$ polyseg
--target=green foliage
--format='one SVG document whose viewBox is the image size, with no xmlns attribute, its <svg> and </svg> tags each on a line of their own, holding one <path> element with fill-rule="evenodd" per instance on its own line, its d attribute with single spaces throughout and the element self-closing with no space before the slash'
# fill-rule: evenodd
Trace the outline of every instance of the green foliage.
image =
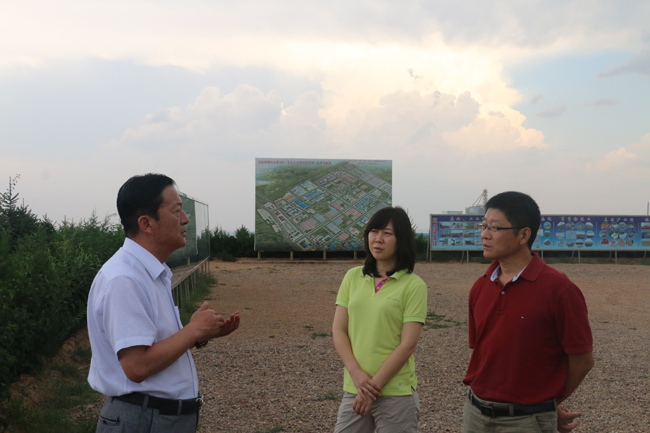
<svg viewBox="0 0 650 433">
<path fill-rule="evenodd" d="M 64 223 L 57 229 L 48 219 L 40 220 L 25 206 L 16 206 L 18 195 L 13 192 L 15 181 L 0 199 L 0 401 L 8 397 L 7 387 L 19 374 L 40 368 L 42 356 L 54 355 L 65 338 L 85 324 L 87 295 L 94 276 L 101 266 L 122 244 L 124 237 L 121 229 L 107 219 L 100 223 L 95 215 L 88 220 L 77 224 Z"/>
<path fill-rule="evenodd" d="M 319 337 L 329 337 L 332 335 L 329 333 L 315 332 L 311 334 L 311 338 L 314 339 L 318 338 Z"/>
<path fill-rule="evenodd" d="M 318 401 L 324 401 L 328 400 L 337 401 L 341 399 L 342 397 L 339 393 L 335 392 L 327 392 L 318 398 Z"/>
<path fill-rule="evenodd" d="M 182 323 L 184 326 L 188 324 L 192 316 L 200 305 L 198 303 L 205 299 L 210 292 L 210 288 L 216 284 L 217 280 L 211 273 L 200 275 L 193 290 L 188 298 L 184 298 L 179 311 Z"/>
<path fill-rule="evenodd" d="M 18 205 L 18 193 L 14 193 L 17 180 L 21 176 L 17 175 L 14 178 L 10 178 L 8 190 L 4 193 L 0 193 L 0 234 L 6 243 L 5 248 L 2 252 L 12 252 L 15 250 L 19 240 L 28 235 L 34 234 L 40 230 L 44 232 L 50 233 L 54 232 L 54 225 L 46 218 L 41 221 L 24 205 Z"/>
<path fill-rule="evenodd" d="M 465 324 L 465 322 L 459 322 L 452 319 L 448 319 L 445 315 L 440 315 L 433 312 L 427 312 L 427 317 L 425 323 L 428 329 L 433 329 L 448 328 L 453 327 L 460 326 Z"/>
<path fill-rule="evenodd" d="M 415 233 L 416 255 L 416 261 L 424 261 L 427 259 L 427 255 L 428 241 L 427 235 L 420 233 Z"/>
<path fill-rule="evenodd" d="M 8 433 L 29 432 L 70 433 L 89 433 L 95 431 L 97 420 L 95 414 L 83 412 L 79 414 L 79 409 L 100 399 L 101 395 L 90 388 L 87 381 L 88 363 L 80 367 L 69 363 L 55 364 L 52 368 L 62 374 L 50 374 L 39 377 L 39 386 L 41 393 L 36 400 L 22 397 L 23 393 L 18 393 L 18 397 L 4 402 L 2 416 L 0 420 L 0 431 Z"/>
<path fill-rule="evenodd" d="M 276 433 L 285 431 L 284 427 L 280 426 L 276 426 L 263 430 L 259 430 L 255 433 Z"/>
<path fill-rule="evenodd" d="M 255 241 L 254 234 L 243 225 L 236 230 L 234 235 L 231 235 L 220 227 L 216 228 L 212 234 L 210 241 L 210 250 L 211 256 L 226 261 L 235 261 L 235 258 L 246 257 L 255 257 L 254 245 Z"/>
</svg>

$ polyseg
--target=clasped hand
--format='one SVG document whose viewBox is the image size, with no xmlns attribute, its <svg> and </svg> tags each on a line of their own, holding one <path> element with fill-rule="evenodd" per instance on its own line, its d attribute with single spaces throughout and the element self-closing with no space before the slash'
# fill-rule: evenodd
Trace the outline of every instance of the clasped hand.
<svg viewBox="0 0 650 433">
<path fill-rule="evenodd" d="M 353 409 L 358 415 L 365 416 L 369 415 L 371 407 L 374 401 L 373 399 L 365 397 L 358 393 L 353 404 Z"/>
<path fill-rule="evenodd" d="M 360 370 L 354 374 L 351 373 L 351 377 L 358 392 L 357 396 L 354 401 L 353 408 L 357 414 L 364 416 L 369 415 L 371 405 L 381 394 L 382 390 L 378 383 L 376 383 L 372 377 L 364 371 Z"/>
</svg>

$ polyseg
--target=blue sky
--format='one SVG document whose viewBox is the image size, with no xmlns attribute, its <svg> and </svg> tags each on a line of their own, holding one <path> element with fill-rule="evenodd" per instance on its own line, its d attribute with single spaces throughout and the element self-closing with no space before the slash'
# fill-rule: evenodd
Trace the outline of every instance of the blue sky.
<svg viewBox="0 0 650 433">
<path fill-rule="evenodd" d="M 394 203 L 407 208 L 420 228 L 426 227 L 427 214 L 469 207 L 485 188 L 490 196 L 505 190 L 521 190 L 534 196 L 544 213 L 645 214 L 650 192 L 650 4 L 646 1 L 469 1 L 450 3 L 406 1 L 259 2 L 163 1 L 71 1 L 49 2 L 27 1 L 6 6 L 0 19 L 0 171 L 6 179 L 19 173 L 18 193 L 36 213 L 58 220 L 87 218 L 94 210 L 101 217 L 115 212 L 115 196 L 120 185 L 131 175 L 155 171 L 173 176 L 182 191 L 210 204 L 210 224 L 228 229 L 254 225 L 254 158 L 392 159 Z"/>
</svg>

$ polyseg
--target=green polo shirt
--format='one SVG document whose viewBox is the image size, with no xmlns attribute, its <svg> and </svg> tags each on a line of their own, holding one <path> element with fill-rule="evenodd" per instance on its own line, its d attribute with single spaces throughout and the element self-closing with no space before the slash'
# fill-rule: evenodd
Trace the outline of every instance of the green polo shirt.
<svg viewBox="0 0 650 433">
<path fill-rule="evenodd" d="M 427 311 L 427 286 L 421 278 L 404 270 L 397 272 L 388 279 L 376 294 L 374 288 L 374 277 L 364 276 L 361 266 L 349 270 L 344 278 L 338 293 L 336 304 L 348 309 L 348 334 L 354 356 L 362 369 L 373 377 L 388 357 L 400 344 L 403 324 L 407 322 L 425 322 Z M 392 396 L 411 395 L 411 388 L 417 388 L 414 358 L 412 355 L 396 376 L 382 388 L 382 395 Z M 347 368 L 344 374 L 344 390 L 349 393 L 358 394 Z"/>
</svg>

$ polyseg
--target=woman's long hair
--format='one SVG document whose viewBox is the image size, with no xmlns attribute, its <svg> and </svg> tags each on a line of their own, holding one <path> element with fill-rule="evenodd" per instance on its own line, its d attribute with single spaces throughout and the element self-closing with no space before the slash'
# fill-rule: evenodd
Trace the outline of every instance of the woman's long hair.
<svg viewBox="0 0 650 433">
<path fill-rule="evenodd" d="M 366 254 L 366 258 L 362 273 L 366 275 L 378 276 L 377 265 L 376 259 L 372 255 L 368 239 L 369 232 L 375 229 L 380 230 L 385 228 L 391 221 L 396 239 L 396 252 L 397 260 L 394 269 L 387 272 L 387 276 L 393 275 L 395 272 L 406 269 L 408 273 L 413 272 L 415 263 L 416 251 L 414 234 L 412 229 L 411 222 L 406 212 L 400 207 L 386 207 L 376 212 L 370 219 L 364 231 L 364 243 Z"/>
</svg>

